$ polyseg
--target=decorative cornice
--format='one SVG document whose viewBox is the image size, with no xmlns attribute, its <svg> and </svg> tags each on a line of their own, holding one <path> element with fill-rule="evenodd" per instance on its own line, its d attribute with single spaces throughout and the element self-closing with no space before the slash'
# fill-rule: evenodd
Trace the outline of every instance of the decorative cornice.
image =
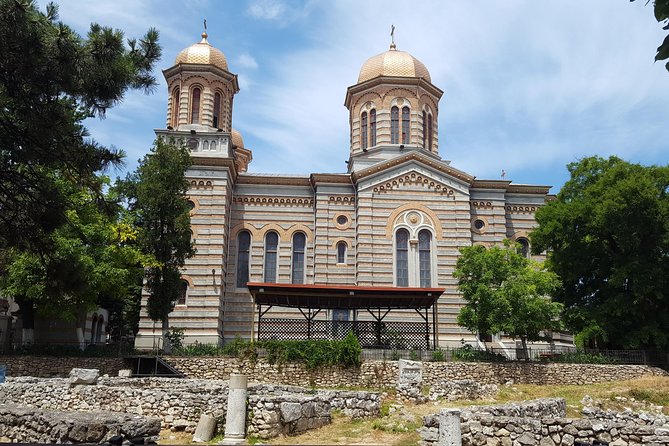
<svg viewBox="0 0 669 446">
<path fill-rule="evenodd" d="M 212 189 L 213 185 L 212 181 L 194 180 L 188 180 L 190 187 L 190 189 Z"/>
<path fill-rule="evenodd" d="M 180 75 L 182 73 L 212 73 L 224 79 L 232 84 L 234 93 L 239 92 L 238 76 L 230 72 L 209 64 L 192 64 L 180 63 L 162 71 L 165 78 L 169 83 L 170 78 Z"/>
<path fill-rule="evenodd" d="M 310 175 L 311 184 L 314 186 L 317 184 L 322 183 L 348 184 L 351 185 L 351 174 L 342 174 L 320 173 L 314 173 Z"/>
<path fill-rule="evenodd" d="M 475 179 L 473 182 L 471 187 L 477 189 L 507 189 L 511 182 L 512 181 L 500 180 L 481 180 Z"/>
<path fill-rule="evenodd" d="M 387 181 L 386 183 L 374 187 L 374 192 L 381 193 L 391 190 L 400 188 L 403 185 L 418 185 L 432 189 L 436 192 L 451 198 L 455 198 L 455 191 L 443 184 L 432 179 L 415 172 L 409 173 Z"/>
<path fill-rule="evenodd" d="M 329 198 L 329 202 L 333 204 L 341 204 L 350 205 L 355 204 L 355 196 L 339 195 L 330 195 Z"/>
<path fill-rule="evenodd" d="M 552 186 L 535 185 L 514 184 L 510 184 L 507 188 L 507 193 L 537 194 L 547 195 Z"/>
<path fill-rule="evenodd" d="M 395 76 L 379 76 L 358 84 L 348 87 L 344 105 L 348 107 L 353 96 L 358 93 L 365 92 L 370 89 L 382 84 L 395 85 L 400 85 L 416 87 L 421 87 L 431 94 L 437 97 L 437 100 L 440 99 L 444 92 L 433 84 L 423 78 L 418 78 Z"/>
<path fill-rule="evenodd" d="M 257 195 L 255 196 L 234 196 L 232 200 L 233 204 L 243 204 L 261 206 L 294 206 L 313 207 L 314 198 L 298 197 L 261 196 Z"/>
<path fill-rule="evenodd" d="M 492 209 L 493 205 L 491 201 L 478 201 L 474 200 L 476 201 L 471 201 L 471 206 L 477 209 L 485 209 L 487 208 Z"/>
<path fill-rule="evenodd" d="M 352 173 L 352 178 L 356 183 L 365 178 L 385 170 L 413 160 L 421 163 L 452 177 L 454 177 L 470 185 L 474 182 L 474 177 L 452 167 L 445 163 L 427 156 L 417 151 L 411 151 L 405 155 L 399 156 L 387 161 L 379 163 L 375 165 L 357 172 Z"/>
<path fill-rule="evenodd" d="M 531 205 L 507 205 L 505 208 L 507 214 L 532 214 L 536 212 L 541 206 Z"/>
<path fill-rule="evenodd" d="M 293 177 L 283 176 L 261 175 L 248 175 L 240 174 L 237 179 L 239 184 L 250 184 L 273 185 L 281 185 L 304 186 L 311 186 L 310 177 Z"/>
<path fill-rule="evenodd" d="M 212 166 L 219 167 L 223 167 L 227 168 L 231 170 L 233 179 L 237 178 L 237 171 L 233 158 L 224 157 L 213 157 L 194 155 L 192 152 L 191 155 L 192 167 L 207 167 Z"/>
</svg>

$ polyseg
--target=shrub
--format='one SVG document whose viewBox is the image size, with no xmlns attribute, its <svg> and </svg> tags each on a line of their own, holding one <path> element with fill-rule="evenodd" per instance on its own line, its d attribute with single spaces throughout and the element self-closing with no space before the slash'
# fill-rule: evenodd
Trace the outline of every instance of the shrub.
<svg viewBox="0 0 669 446">
<path fill-rule="evenodd" d="M 569 352 L 556 355 L 548 359 L 550 362 L 569 363 L 596 364 L 614 364 L 619 362 L 616 358 L 603 355 L 599 353 L 589 353 L 581 351 L 574 352 Z"/>
<path fill-rule="evenodd" d="M 444 352 L 441 350 L 436 350 L 432 352 L 432 362 L 443 362 L 445 359 Z"/>
<path fill-rule="evenodd" d="M 508 360 L 504 355 L 490 351 L 476 349 L 468 344 L 456 349 L 451 352 L 451 356 L 453 360 L 461 361 L 484 362 L 502 362 Z"/>
<path fill-rule="evenodd" d="M 165 335 L 173 349 L 181 349 L 183 346 L 183 341 L 185 337 L 184 330 L 183 328 L 175 327 L 171 327 Z"/>
</svg>

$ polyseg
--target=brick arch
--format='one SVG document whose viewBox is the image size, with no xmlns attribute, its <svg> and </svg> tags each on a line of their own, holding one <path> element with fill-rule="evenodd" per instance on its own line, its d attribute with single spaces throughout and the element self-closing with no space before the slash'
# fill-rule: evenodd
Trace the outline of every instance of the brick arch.
<svg viewBox="0 0 669 446">
<path fill-rule="evenodd" d="M 252 238 L 251 243 L 255 239 L 260 239 L 260 231 L 253 226 L 250 222 L 243 222 L 234 226 L 230 231 L 230 239 L 237 239 L 238 233 L 242 230 L 248 230 L 251 234 Z"/>
<path fill-rule="evenodd" d="M 373 91 L 369 91 L 359 97 L 352 105 L 351 110 L 358 110 L 359 115 L 359 108 L 363 104 L 369 101 L 374 101 L 374 99 L 377 99 L 383 103 L 383 99 L 382 95 L 377 92 Z M 379 105 L 377 103 L 377 108 Z"/>
<path fill-rule="evenodd" d="M 296 232 L 301 232 L 305 233 L 307 241 L 308 242 L 312 242 L 313 240 L 313 231 L 305 225 L 300 223 L 298 224 L 293 225 L 286 231 L 288 234 L 289 240 L 292 240 L 293 234 Z"/>
<path fill-rule="evenodd" d="M 336 249 L 337 245 L 341 242 L 343 242 L 346 244 L 347 248 L 347 249 L 351 249 L 352 245 L 353 244 L 349 241 L 344 239 L 337 239 L 331 244 L 331 248 Z"/>
<path fill-rule="evenodd" d="M 442 240 L 443 236 L 442 225 L 441 221 L 435 212 L 431 209 L 423 205 L 410 203 L 397 207 L 388 218 L 386 226 L 386 238 L 391 240 L 394 235 L 395 223 L 399 215 L 405 211 L 412 210 L 421 211 L 427 215 L 431 219 L 434 226 L 434 235 L 436 240 Z"/>
<path fill-rule="evenodd" d="M 288 231 L 279 225 L 275 223 L 268 223 L 258 230 L 258 233 L 264 242 L 267 232 L 274 231 L 279 235 L 279 241 L 286 242 L 290 241 L 290 237 Z"/>
</svg>

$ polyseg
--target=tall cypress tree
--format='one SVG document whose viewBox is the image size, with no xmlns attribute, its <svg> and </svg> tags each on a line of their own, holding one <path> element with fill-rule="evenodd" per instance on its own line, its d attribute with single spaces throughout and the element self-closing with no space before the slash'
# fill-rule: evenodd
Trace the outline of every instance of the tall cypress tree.
<svg viewBox="0 0 669 446">
<path fill-rule="evenodd" d="M 138 240 L 143 251 L 154 256 L 158 264 L 146 269 L 145 278 L 145 287 L 148 293 L 147 310 L 149 317 L 153 320 L 162 322 L 163 343 L 165 350 L 169 352 L 171 346 L 166 335 L 169 330 L 169 314 L 173 309 L 179 295 L 182 268 L 186 260 L 195 253 L 191 242 L 190 221 L 190 207 L 186 195 L 189 186 L 184 174 L 192 163 L 187 147 L 158 139 L 151 151 L 141 160 L 136 173 L 128 177 L 125 183 L 126 190 L 130 200 L 130 209 L 135 213 L 140 230 Z"/>
</svg>

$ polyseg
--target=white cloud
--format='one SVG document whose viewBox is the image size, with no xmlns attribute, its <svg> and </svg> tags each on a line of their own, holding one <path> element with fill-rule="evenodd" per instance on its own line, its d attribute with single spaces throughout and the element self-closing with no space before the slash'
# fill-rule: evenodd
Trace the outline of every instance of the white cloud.
<svg viewBox="0 0 669 446">
<path fill-rule="evenodd" d="M 237 59 L 236 63 L 242 68 L 254 69 L 258 68 L 258 64 L 257 62 L 250 54 L 246 53 L 241 53 Z"/>
<path fill-rule="evenodd" d="M 276 0 L 255 0 L 248 6 L 248 12 L 253 18 L 268 20 L 278 20 L 283 16 L 287 9 L 286 5 L 282 1 Z"/>
</svg>

